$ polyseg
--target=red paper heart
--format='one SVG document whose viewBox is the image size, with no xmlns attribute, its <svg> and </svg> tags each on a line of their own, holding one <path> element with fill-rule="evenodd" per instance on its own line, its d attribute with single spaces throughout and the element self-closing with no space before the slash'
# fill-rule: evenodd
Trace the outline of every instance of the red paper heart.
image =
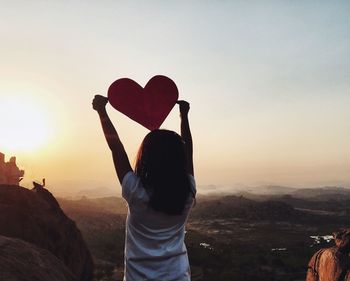
<svg viewBox="0 0 350 281">
<path fill-rule="evenodd" d="M 112 83 L 108 90 L 108 99 L 110 104 L 116 109 L 127 116 L 150 130 L 158 129 L 170 112 L 178 99 L 178 90 L 175 83 L 169 78 L 165 76 L 157 75 L 150 79 L 144 88 L 134 81 L 128 78 L 119 79 Z"/>
</svg>

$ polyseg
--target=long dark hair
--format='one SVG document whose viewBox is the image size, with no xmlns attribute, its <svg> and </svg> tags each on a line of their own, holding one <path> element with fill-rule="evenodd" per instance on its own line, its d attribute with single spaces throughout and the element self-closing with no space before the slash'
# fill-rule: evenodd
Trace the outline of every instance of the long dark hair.
<svg viewBox="0 0 350 281">
<path fill-rule="evenodd" d="M 149 206 L 155 210 L 171 215 L 181 215 L 189 197 L 192 192 L 188 175 L 186 170 L 187 162 L 184 145 L 181 137 L 176 133 L 172 131 L 160 129 L 149 132 L 144 139 L 139 149 L 136 161 L 135 170 L 136 174 L 140 177 L 143 186 L 148 192 L 150 196 Z"/>
</svg>

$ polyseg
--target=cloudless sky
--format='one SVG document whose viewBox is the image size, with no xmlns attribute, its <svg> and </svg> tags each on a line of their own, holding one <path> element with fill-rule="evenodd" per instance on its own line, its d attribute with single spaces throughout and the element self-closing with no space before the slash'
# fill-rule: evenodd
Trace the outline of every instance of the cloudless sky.
<svg viewBox="0 0 350 281">
<path fill-rule="evenodd" d="M 90 108 L 93 94 L 106 94 L 109 85 L 118 78 L 129 77 L 144 86 L 153 75 L 162 74 L 171 77 L 178 86 L 181 98 L 191 102 L 190 119 L 195 148 L 195 173 L 199 185 L 215 185 L 227 187 L 273 184 L 299 186 L 341 185 L 350 187 L 350 16 L 350 3 L 346 1 L 15 1 L 0 1 L 0 95 L 1 101 L 0 128 L 14 123 L 15 132 L 3 131 L 1 137 L 16 135 L 16 139 L 39 140 L 42 132 L 41 144 L 31 149 L 0 142 L 0 150 L 8 156 L 16 155 L 20 166 L 26 170 L 25 185 L 32 180 L 46 177 L 53 191 L 76 190 L 97 187 L 119 188 L 108 149 L 96 113 Z M 147 130 L 109 107 L 109 112 L 128 151 L 131 162 Z M 178 109 L 174 108 L 162 127 L 179 131 Z"/>
</svg>

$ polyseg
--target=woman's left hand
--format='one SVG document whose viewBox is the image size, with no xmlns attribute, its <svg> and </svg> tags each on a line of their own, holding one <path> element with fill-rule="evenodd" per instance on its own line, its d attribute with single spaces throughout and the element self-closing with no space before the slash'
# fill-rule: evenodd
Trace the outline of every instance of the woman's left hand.
<svg viewBox="0 0 350 281">
<path fill-rule="evenodd" d="M 190 105 L 187 101 L 181 100 L 179 100 L 175 103 L 179 104 L 180 114 L 181 117 L 183 117 L 187 116 L 190 109 Z"/>
</svg>

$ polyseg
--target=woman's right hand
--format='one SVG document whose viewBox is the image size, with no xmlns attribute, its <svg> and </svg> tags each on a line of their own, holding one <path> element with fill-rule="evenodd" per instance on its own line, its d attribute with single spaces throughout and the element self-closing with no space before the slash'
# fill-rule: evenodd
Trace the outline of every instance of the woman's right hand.
<svg viewBox="0 0 350 281">
<path fill-rule="evenodd" d="M 93 109 L 99 112 L 103 111 L 105 109 L 106 105 L 108 102 L 108 98 L 101 95 L 95 95 L 95 96 L 92 103 Z"/>
</svg>

